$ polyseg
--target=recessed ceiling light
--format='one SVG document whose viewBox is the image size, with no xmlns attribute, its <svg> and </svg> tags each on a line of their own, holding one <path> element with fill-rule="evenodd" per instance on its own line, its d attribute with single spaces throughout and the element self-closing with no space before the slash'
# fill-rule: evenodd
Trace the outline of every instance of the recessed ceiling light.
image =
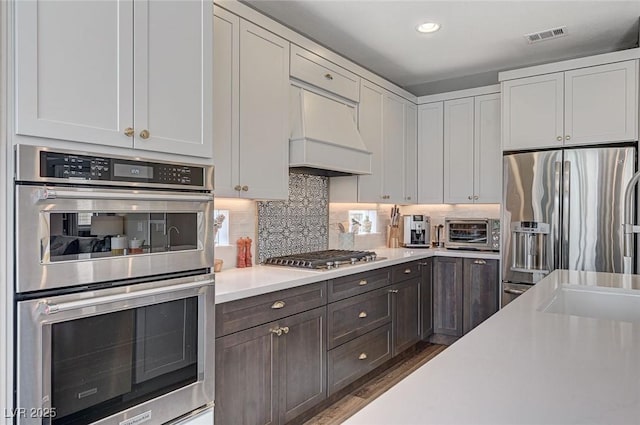
<svg viewBox="0 0 640 425">
<path fill-rule="evenodd" d="M 418 32 L 425 33 L 431 33 L 439 30 L 440 28 L 440 24 L 433 22 L 427 22 L 417 26 L 416 29 Z"/>
</svg>

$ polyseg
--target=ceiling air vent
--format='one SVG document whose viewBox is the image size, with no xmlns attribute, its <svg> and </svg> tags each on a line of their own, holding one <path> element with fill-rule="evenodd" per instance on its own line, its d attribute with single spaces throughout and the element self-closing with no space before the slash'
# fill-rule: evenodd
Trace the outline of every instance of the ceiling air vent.
<svg viewBox="0 0 640 425">
<path fill-rule="evenodd" d="M 567 35 L 567 29 L 564 25 L 563 27 L 557 27 L 559 28 L 550 29 L 534 33 L 527 34 L 524 36 L 527 40 L 529 44 L 532 44 L 538 42 L 552 39 L 565 36 Z"/>
</svg>

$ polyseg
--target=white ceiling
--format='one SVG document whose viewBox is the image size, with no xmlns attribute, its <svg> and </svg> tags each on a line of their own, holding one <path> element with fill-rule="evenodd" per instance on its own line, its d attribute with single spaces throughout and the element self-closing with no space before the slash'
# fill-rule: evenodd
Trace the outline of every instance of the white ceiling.
<svg viewBox="0 0 640 425">
<path fill-rule="evenodd" d="M 361 1 L 301 0 L 292 1 L 248 0 L 251 6 L 363 66 L 418 95 L 473 87 L 497 82 L 497 71 L 635 47 L 638 40 L 638 22 L 640 15 L 640 0 L 628 1 L 518 1 L 514 0 L 492 1 L 403 1 Z M 568 36 L 529 45 L 522 35 L 566 25 Z M 435 21 L 441 24 L 441 30 L 432 34 L 419 34 L 414 27 L 425 21 Z"/>
</svg>

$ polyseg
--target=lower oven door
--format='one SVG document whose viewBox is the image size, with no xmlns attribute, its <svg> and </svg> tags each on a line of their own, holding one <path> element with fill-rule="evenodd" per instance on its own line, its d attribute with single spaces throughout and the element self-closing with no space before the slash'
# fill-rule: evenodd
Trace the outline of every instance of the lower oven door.
<svg viewBox="0 0 640 425">
<path fill-rule="evenodd" d="M 17 404 L 31 414 L 18 418 L 18 423 L 84 424 L 93 423 L 102 424 L 135 423 L 162 424 L 213 402 L 214 380 L 214 287 L 212 274 L 190 277 L 18 302 L 17 365 Z"/>
<path fill-rule="evenodd" d="M 521 295 L 529 289 L 534 285 L 521 283 L 503 282 L 503 289 L 502 294 L 501 307 L 503 307 Z"/>
</svg>

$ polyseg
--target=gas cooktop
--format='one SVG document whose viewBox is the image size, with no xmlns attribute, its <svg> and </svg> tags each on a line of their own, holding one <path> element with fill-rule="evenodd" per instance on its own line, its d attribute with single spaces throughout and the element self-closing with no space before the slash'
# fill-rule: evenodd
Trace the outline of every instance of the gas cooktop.
<svg viewBox="0 0 640 425">
<path fill-rule="evenodd" d="M 272 265 L 294 267 L 310 269 L 323 269 L 327 270 L 336 268 L 342 265 L 374 261 L 379 259 L 374 251 L 331 250 L 326 250 L 276 257 L 272 257 L 265 260 L 263 264 Z"/>
</svg>

